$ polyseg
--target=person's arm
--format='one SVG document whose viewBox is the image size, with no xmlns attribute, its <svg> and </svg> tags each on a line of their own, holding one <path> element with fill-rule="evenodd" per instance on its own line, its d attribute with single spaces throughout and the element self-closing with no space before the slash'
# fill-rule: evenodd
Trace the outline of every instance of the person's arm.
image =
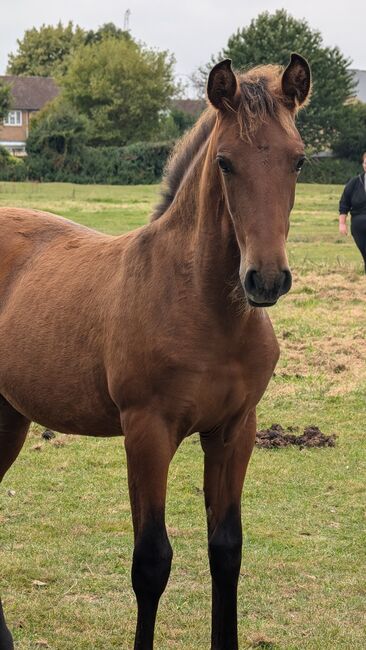
<svg viewBox="0 0 366 650">
<path fill-rule="evenodd" d="M 343 214 L 345 213 L 339 215 L 339 230 L 340 234 L 345 235 L 347 235 L 348 230 L 347 229 L 347 222 L 346 224 L 347 214 Z"/>
</svg>

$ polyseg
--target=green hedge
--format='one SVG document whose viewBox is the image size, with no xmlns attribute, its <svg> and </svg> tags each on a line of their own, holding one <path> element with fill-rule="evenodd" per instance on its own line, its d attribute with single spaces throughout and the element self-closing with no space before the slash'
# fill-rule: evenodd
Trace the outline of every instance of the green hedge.
<svg viewBox="0 0 366 650">
<path fill-rule="evenodd" d="M 325 158 L 310 158 L 304 165 L 299 178 L 298 182 L 303 183 L 336 184 L 344 184 L 353 176 L 357 175 L 361 170 L 360 164 L 351 161 L 347 159 Z"/>
<path fill-rule="evenodd" d="M 27 160 L 28 176 L 31 180 L 102 184 L 151 184 L 160 182 L 166 161 L 174 143 L 169 141 L 161 143 L 147 143 L 135 144 L 123 147 L 92 147 L 82 146 L 78 152 L 71 155 L 61 154 L 48 146 L 42 153 L 30 151 Z"/>
<path fill-rule="evenodd" d="M 142 143 L 121 147 L 89 147 L 82 145 L 76 150 L 66 149 L 66 153 L 60 153 L 57 149 L 49 145 L 41 150 L 31 150 L 26 160 L 12 157 L 4 148 L 0 147 L 0 180 L 18 181 L 29 180 L 68 182 L 83 184 L 151 184 L 160 182 L 165 164 L 174 143 L 174 141 L 156 143 Z M 353 176 L 361 171 L 360 165 L 347 159 L 325 158 L 311 158 L 304 166 L 299 178 L 300 183 L 344 184 Z"/>
<path fill-rule="evenodd" d="M 165 142 L 161 143 L 147 143 L 135 144 L 123 147 L 113 147 L 85 148 L 85 153 L 81 161 L 81 180 L 75 182 L 119 184 L 151 184 L 160 182 L 166 161 L 173 146 L 174 142 Z"/>
<path fill-rule="evenodd" d="M 0 146 L 0 181 L 22 181 L 27 180 L 27 168 L 24 159 L 17 158 L 11 155 L 6 148 Z"/>
</svg>

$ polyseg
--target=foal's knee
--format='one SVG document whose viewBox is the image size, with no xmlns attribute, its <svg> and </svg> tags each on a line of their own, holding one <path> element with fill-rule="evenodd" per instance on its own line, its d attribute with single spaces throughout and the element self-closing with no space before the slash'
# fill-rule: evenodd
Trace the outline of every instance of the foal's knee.
<svg viewBox="0 0 366 650">
<path fill-rule="evenodd" d="M 225 586 L 237 581 L 240 569 L 242 550 L 242 530 L 241 526 L 240 515 L 230 512 L 223 521 L 218 524 L 209 539 L 208 547 L 211 573 L 213 578 L 217 585 Z"/>
<path fill-rule="evenodd" d="M 166 586 L 170 573 L 173 552 L 166 532 L 165 527 L 150 525 L 144 530 L 142 534 L 137 540 L 135 547 L 133 556 L 132 577 L 132 583 L 136 595 L 147 594 L 159 598 Z"/>
</svg>

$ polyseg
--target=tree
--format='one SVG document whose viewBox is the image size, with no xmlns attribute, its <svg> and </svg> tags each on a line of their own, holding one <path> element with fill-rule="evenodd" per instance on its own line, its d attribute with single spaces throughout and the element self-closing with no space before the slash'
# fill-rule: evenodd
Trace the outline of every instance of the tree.
<svg viewBox="0 0 366 650">
<path fill-rule="evenodd" d="M 11 88 L 9 84 L 5 84 L 1 83 L 0 86 L 0 122 L 2 122 L 4 118 L 7 114 L 10 108 L 11 104 Z"/>
<path fill-rule="evenodd" d="M 347 158 L 354 161 L 360 162 L 363 153 L 366 152 L 366 105 L 360 102 L 356 102 L 345 106 L 345 113 L 346 117 L 341 132 L 333 144 L 333 150 L 335 154 L 341 158 Z"/>
<path fill-rule="evenodd" d="M 69 58 L 77 48 L 84 44 L 86 34 L 84 30 L 77 26 L 74 28 L 72 21 L 64 26 L 60 21 L 56 26 L 46 25 L 42 25 L 39 29 L 33 28 L 25 31 L 23 39 L 17 40 L 18 46 L 18 52 L 9 54 L 7 72 L 10 74 L 24 76 L 58 76 L 64 74 L 66 70 Z"/>
<path fill-rule="evenodd" d="M 132 38 L 129 32 L 118 27 L 112 22 L 104 24 L 95 31 L 91 30 L 86 33 L 85 40 L 85 44 L 89 44 L 99 42 L 111 38 L 131 40 Z"/>
<path fill-rule="evenodd" d="M 163 142 L 180 138 L 183 134 L 193 126 L 197 119 L 198 115 L 193 115 L 173 106 L 167 113 L 165 116 L 161 116 L 159 130 L 159 140 Z"/>
<path fill-rule="evenodd" d="M 30 131 L 26 146 L 28 155 L 27 165 L 31 177 L 46 180 L 54 180 L 55 171 L 61 172 L 65 171 L 77 173 L 80 168 L 80 159 L 82 155 L 87 137 L 87 120 L 76 112 L 74 108 L 65 103 L 62 99 L 57 98 L 43 109 L 32 119 Z"/>
<path fill-rule="evenodd" d="M 113 38 L 118 39 L 133 40 L 128 31 L 121 30 L 113 23 L 105 23 L 95 31 L 93 30 L 86 31 L 78 26 L 74 27 L 71 21 L 65 27 L 60 21 L 56 26 L 42 25 L 39 29 L 33 28 L 25 31 L 23 38 L 17 41 L 18 49 L 16 53 L 9 55 L 8 68 L 8 74 L 27 76 L 54 76 L 58 77 L 64 75 L 72 56 L 79 47 L 104 40 Z"/>
<path fill-rule="evenodd" d="M 245 28 L 240 29 L 229 38 L 227 45 L 217 57 L 213 57 L 210 63 L 200 70 L 200 74 L 195 77 L 197 87 L 202 86 L 203 77 L 207 78 L 208 71 L 214 63 L 223 58 L 232 58 L 233 66 L 238 70 L 269 63 L 287 66 L 291 52 L 297 52 L 306 58 L 311 66 L 313 81 L 313 92 L 309 106 L 299 114 L 297 125 L 306 145 L 315 150 L 330 147 L 343 127 L 346 119 L 345 102 L 351 96 L 354 85 L 353 76 L 349 69 L 350 61 L 343 56 L 338 47 L 324 47 L 320 31 L 311 29 L 306 20 L 297 20 L 282 9 L 272 14 L 266 12 L 262 13 Z"/>
<path fill-rule="evenodd" d="M 151 140 L 159 131 L 160 121 L 169 104 L 175 89 L 173 78 L 173 67 L 174 59 L 165 52 L 149 50 L 132 40 L 111 38 L 87 45 L 77 50 L 62 81 L 63 93 L 67 101 L 78 111 L 87 117 L 90 123 L 90 144 L 122 145 L 143 140 Z"/>
</svg>

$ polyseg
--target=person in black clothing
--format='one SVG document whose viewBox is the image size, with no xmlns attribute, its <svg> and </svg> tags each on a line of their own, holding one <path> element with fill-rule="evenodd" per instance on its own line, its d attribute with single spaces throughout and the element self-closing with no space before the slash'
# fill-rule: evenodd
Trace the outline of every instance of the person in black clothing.
<svg viewBox="0 0 366 650">
<path fill-rule="evenodd" d="M 339 207 L 339 232 L 344 235 L 347 235 L 347 226 L 346 222 L 348 211 L 351 215 L 351 233 L 357 246 L 360 251 L 363 258 L 366 274 L 366 151 L 362 157 L 362 164 L 364 172 L 355 177 L 351 178 L 346 185 L 340 200 Z"/>
</svg>

